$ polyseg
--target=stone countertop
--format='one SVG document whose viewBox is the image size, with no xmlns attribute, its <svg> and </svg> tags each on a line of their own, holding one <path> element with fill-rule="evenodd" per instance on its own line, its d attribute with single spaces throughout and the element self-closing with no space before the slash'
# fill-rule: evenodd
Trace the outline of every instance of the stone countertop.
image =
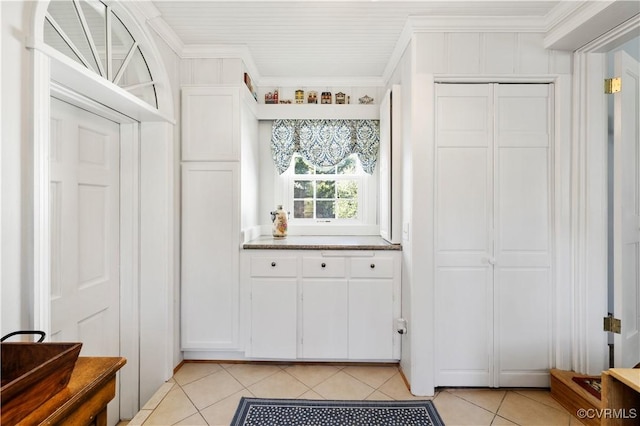
<svg viewBox="0 0 640 426">
<path fill-rule="evenodd" d="M 313 250 L 402 250 L 401 244 L 392 244 L 377 236 L 288 236 L 282 239 L 277 239 L 270 236 L 262 236 L 243 244 L 243 249 L 266 249 Z"/>
</svg>

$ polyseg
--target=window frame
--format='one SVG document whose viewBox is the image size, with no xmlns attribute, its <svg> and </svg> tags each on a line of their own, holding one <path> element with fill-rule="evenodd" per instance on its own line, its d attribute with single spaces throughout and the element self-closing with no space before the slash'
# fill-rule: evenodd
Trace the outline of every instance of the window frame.
<svg viewBox="0 0 640 426">
<path fill-rule="evenodd" d="M 289 235 L 379 235 L 379 228 L 377 224 L 377 202 L 378 172 L 370 175 L 364 172 L 358 162 L 357 168 L 358 174 L 295 174 L 295 157 L 300 155 L 296 153 L 292 159 L 290 167 L 281 175 L 277 177 L 279 184 L 279 191 L 276 191 L 276 199 L 280 198 L 282 201 L 275 204 L 282 204 L 285 211 L 289 212 Z M 335 181 L 344 180 L 352 180 L 358 183 L 358 210 L 356 218 L 293 218 L 294 192 L 294 184 L 295 180 L 310 180 L 314 181 L 331 180 Z M 314 202 L 319 199 L 314 197 Z"/>
</svg>

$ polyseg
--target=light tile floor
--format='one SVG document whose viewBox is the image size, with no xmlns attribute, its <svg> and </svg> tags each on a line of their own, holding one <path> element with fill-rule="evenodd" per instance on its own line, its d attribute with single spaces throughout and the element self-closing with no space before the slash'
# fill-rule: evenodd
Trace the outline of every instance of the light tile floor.
<svg viewBox="0 0 640 426">
<path fill-rule="evenodd" d="M 445 388 L 439 389 L 434 397 L 414 397 L 408 390 L 396 366 L 317 365 L 291 364 L 224 364 L 207 363 L 185 363 L 178 371 L 154 396 L 130 422 L 121 422 L 119 426 L 184 425 L 229 425 L 241 396 L 273 398 L 379 400 L 432 399 L 446 426 L 463 425 L 539 425 L 552 426 L 557 425 L 574 426 L 582 425 L 551 397 L 548 390 L 532 389 Z"/>
</svg>

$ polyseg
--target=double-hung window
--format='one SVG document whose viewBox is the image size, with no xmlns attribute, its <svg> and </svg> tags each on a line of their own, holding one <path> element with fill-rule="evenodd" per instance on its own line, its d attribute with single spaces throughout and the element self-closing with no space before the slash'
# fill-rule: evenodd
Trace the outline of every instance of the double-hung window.
<svg viewBox="0 0 640 426">
<path fill-rule="evenodd" d="M 350 155 L 341 162 L 335 166 L 324 168 L 314 166 L 303 159 L 299 154 L 295 154 L 289 168 L 281 177 L 286 188 L 284 192 L 285 198 L 284 206 L 289 212 L 289 219 L 291 224 L 301 226 L 311 226 L 326 227 L 332 225 L 338 225 L 359 226 L 369 224 L 371 220 L 375 221 L 375 193 L 372 201 L 370 191 L 372 182 L 375 178 L 365 173 L 360 165 L 357 154 Z"/>
</svg>

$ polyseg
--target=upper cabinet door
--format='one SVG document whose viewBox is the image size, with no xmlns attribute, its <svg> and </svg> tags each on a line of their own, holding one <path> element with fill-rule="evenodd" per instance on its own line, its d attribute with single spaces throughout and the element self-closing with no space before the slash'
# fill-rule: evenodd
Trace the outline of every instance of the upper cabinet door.
<svg viewBox="0 0 640 426">
<path fill-rule="evenodd" d="M 237 87 L 183 87 L 182 92 L 182 161 L 240 161 L 240 93 Z"/>
</svg>

